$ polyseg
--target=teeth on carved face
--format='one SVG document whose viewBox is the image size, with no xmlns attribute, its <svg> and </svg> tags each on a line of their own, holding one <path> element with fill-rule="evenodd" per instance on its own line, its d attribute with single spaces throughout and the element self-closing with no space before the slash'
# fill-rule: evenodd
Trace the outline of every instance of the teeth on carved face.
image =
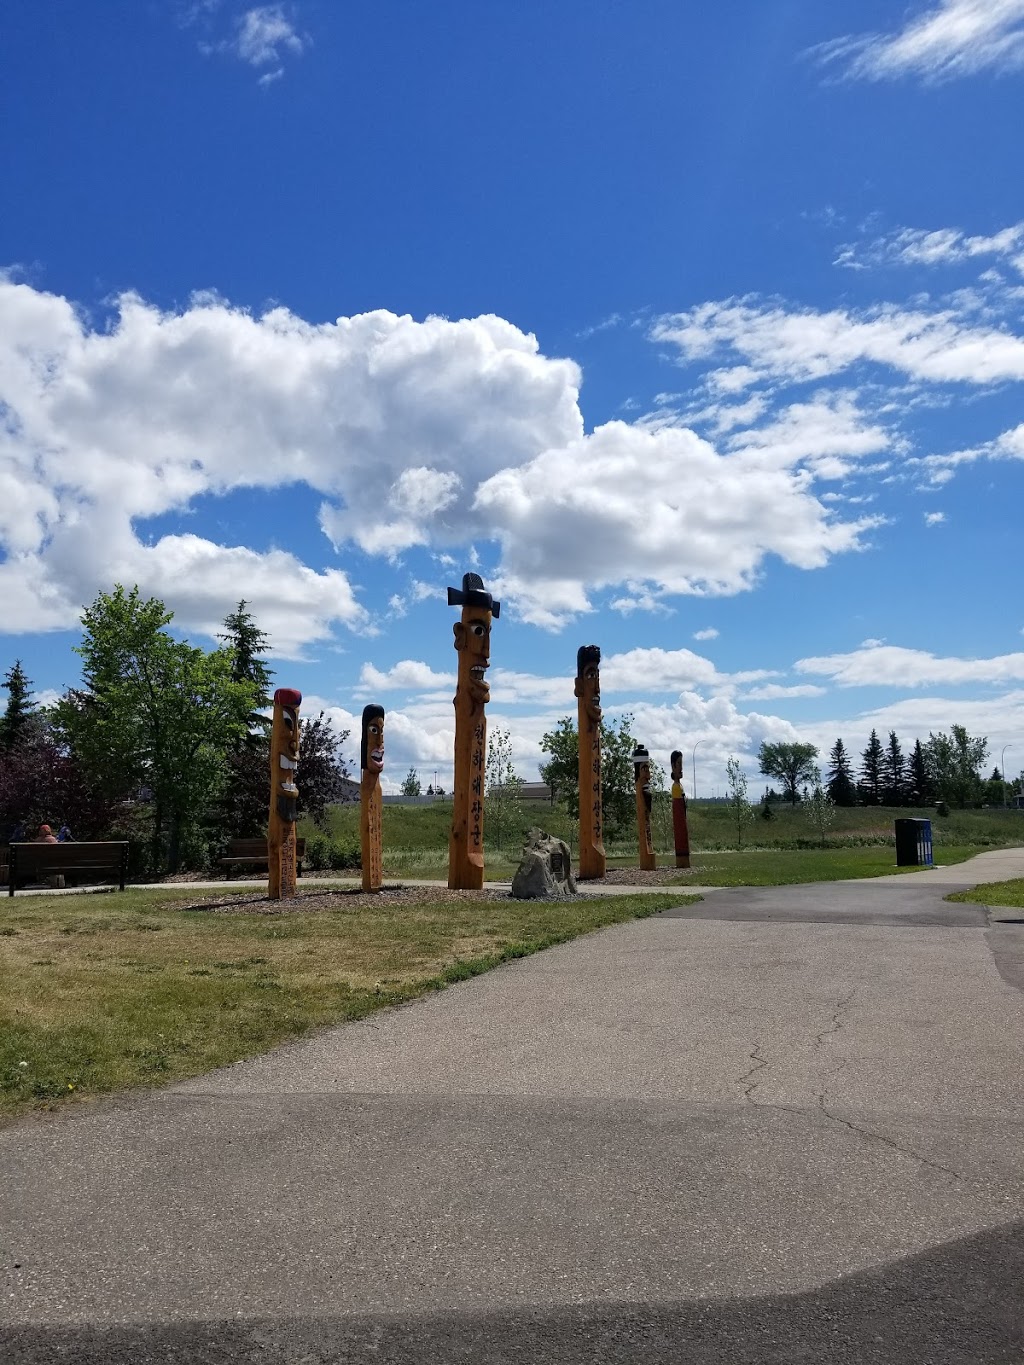
<svg viewBox="0 0 1024 1365">
<path fill-rule="evenodd" d="M 370 752 L 369 756 L 372 761 L 382 764 L 384 759 L 384 749 L 377 749 Z"/>
<path fill-rule="evenodd" d="M 297 761 L 282 753 L 279 756 L 280 767 L 287 769 L 293 769 L 297 768 Z"/>
</svg>

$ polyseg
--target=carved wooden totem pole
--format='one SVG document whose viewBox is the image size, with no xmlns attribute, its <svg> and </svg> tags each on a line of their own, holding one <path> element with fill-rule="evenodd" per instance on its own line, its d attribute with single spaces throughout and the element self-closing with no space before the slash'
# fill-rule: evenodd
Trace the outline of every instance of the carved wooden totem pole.
<svg viewBox="0 0 1024 1365">
<path fill-rule="evenodd" d="M 600 648 L 594 644 L 578 649 L 575 691 L 578 703 L 579 823 L 579 880 L 603 879 L 606 869 L 606 855 L 603 841 L 601 759 Z"/>
<path fill-rule="evenodd" d="M 363 892 L 378 892 L 382 883 L 382 800 L 380 777 L 384 761 L 384 708 L 378 705 L 367 705 L 362 714 L 360 803 L 360 827 L 362 886 Z"/>
<path fill-rule="evenodd" d="M 639 867 L 644 870 L 655 870 L 657 865 L 653 845 L 651 819 L 652 803 L 650 763 L 650 754 L 644 746 L 636 745 L 633 755 L 638 833 Z"/>
<path fill-rule="evenodd" d="M 271 773 L 271 795 L 268 828 L 268 843 L 269 899 L 274 900 L 294 897 L 296 890 L 296 831 L 298 789 L 295 782 L 299 753 L 299 708 L 302 699 L 300 691 L 283 688 L 275 691 L 270 751 Z"/>
<path fill-rule="evenodd" d="M 672 783 L 671 788 L 675 859 L 675 865 L 679 868 L 690 868 L 690 853 L 687 818 L 687 807 L 685 793 L 683 789 L 683 754 L 678 750 L 672 752 L 670 758 Z"/>
<path fill-rule="evenodd" d="M 499 616 L 500 606 L 483 587 L 482 579 L 473 572 L 463 575 L 462 590 L 448 588 L 448 604 L 462 606 L 461 620 L 454 625 L 455 647 L 458 653 L 457 691 L 454 700 L 456 724 L 455 735 L 453 809 L 449 851 L 448 887 L 452 889 L 482 889 L 484 877 L 483 822 L 486 757 L 486 730 L 485 705 L 489 699 L 489 688 L 484 676 L 488 666 L 491 620 Z"/>
</svg>

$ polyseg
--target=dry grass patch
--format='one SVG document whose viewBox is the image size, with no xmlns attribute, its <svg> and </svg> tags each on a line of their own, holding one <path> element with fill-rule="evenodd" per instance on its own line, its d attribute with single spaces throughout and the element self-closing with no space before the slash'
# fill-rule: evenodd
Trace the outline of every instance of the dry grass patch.
<svg viewBox="0 0 1024 1365">
<path fill-rule="evenodd" d="M 275 910 L 248 888 L 203 902 L 185 888 L 106 895 L 15 898 L 0 919 L 0 1118 L 129 1087 L 161 1085 L 264 1051 L 315 1028 L 352 1019 L 596 928 L 656 912 L 690 898 L 678 895 L 605 897 L 554 903 L 518 902 L 495 894 L 455 893 L 436 888 L 405 888 L 373 897 L 318 888 Z"/>
</svg>

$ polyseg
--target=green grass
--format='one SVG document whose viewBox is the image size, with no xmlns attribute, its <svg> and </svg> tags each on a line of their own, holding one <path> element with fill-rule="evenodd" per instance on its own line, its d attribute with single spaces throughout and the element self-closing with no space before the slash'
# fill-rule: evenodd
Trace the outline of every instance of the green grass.
<svg viewBox="0 0 1024 1365">
<path fill-rule="evenodd" d="M 198 900 L 186 889 L 13 899 L 0 919 L 0 1119 L 124 1089 L 164 1085 L 267 1050 L 319 1027 L 354 1019 L 600 927 L 652 914 L 690 899 L 677 892 L 549 903 L 468 899 L 365 903 L 307 914 L 215 914 L 182 908 Z"/>
<path fill-rule="evenodd" d="M 978 903 L 982 904 L 1015 908 L 1024 908 L 1024 879 L 1016 879 L 1003 882 L 982 884 L 968 890 L 953 893 L 944 898 L 948 901 Z"/>
<path fill-rule="evenodd" d="M 690 871 L 679 873 L 672 885 L 738 886 L 771 886 L 874 877 L 898 873 L 927 873 L 927 868 L 896 867 L 894 850 L 889 847 L 855 847 L 801 850 L 757 850 L 703 854 L 692 856 Z M 975 846 L 943 848 L 935 855 L 938 866 L 961 862 L 984 850 Z"/>
<path fill-rule="evenodd" d="M 955 811 L 939 817 L 932 808 L 911 809 L 855 807 L 836 809 L 834 825 L 825 838 L 828 849 L 845 850 L 859 847 L 894 850 L 894 819 L 907 817 L 932 819 L 933 842 L 940 857 L 949 849 L 982 848 L 1024 844 L 1024 812 L 995 809 Z M 447 869 L 447 848 L 451 811 L 450 802 L 439 802 L 433 805 L 410 807 L 387 805 L 383 811 L 385 864 L 391 876 L 445 878 Z M 576 828 L 563 809 L 545 802 L 524 802 L 523 829 L 499 848 L 485 819 L 487 874 L 494 879 L 508 879 L 517 866 L 523 837 L 529 825 L 537 825 L 565 840 L 575 852 Z M 773 820 L 765 821 L 758 815 L 742 829 L 742 849 L 815 850 L 821 841 L 802 809 L 775 805 Z M 692 849 L 697 855 L 737 849 L 737 830 L 727 806 L 691 801 L 688 819 Z M 358 806 L 334 808 L 330 813 L 330 836 L 344 842 L 358 842 Z M 660 800 L 655 807 L 654 831 L 656 848 L 662 860 L 671 856 L 672 840 L 669 802 Z M 612 866 L 636 859 L 636 837 L 632 831 L 606 844 Z M 314 838 L 318 832 L 307 821 L 300 832 Z"/>
</svg>

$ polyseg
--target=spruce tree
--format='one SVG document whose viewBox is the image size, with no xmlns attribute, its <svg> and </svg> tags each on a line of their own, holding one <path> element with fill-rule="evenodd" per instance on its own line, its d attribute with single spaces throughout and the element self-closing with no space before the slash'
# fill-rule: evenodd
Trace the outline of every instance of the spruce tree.
<svg viewBox="0 0 1024 1365">
<path fill-rule="evenodd" d="M 866 804 L 878 805 L 882 803 L 883 789 L 885 752 L 875 729 L 873 729 L 867 747 L 862 754 L 861 780 L 860 785 L 862 798 Z"/>
<path fill-rule="evenodd" d="M 890 731 L 883 764 L 886 803 L 891 806 L 900 806 L 904 804 L 906 788 L 906 765 L 898 739 L 895 731 Z"/>
<path fill-rule="evenodd" d="M 857 793 L 849 757 L 841 738 L 838 738 L 829 754 L 829 772 L 826 790 L 829 797 L 836 806 L 850 807 L 856 804 Z"/>
<path fill-rule="evenodd" d="M 31 699 L 31 680 L 26 676 L 20 660 L 16 660 L 5 676 L 2 686 L 9 693 L 6 709 L 0 720 L 0 750 L 11 753 L 25 736 L 34 712 L 34 704 Z"/>
<path fill-rule="evenodd" d="M 264 659 L 268 636 L 258 627 L 243 598 L 223 622 L 224 630 L 217 636 L 230 659 L 231 677 L 234 682 L 248 683 L 256 689 L 255 708 L 248 714 L 248 732 L 240 736 L 226 759 L 227 775 L 220 800 L 210 814 L 211 835 L 222 840 L 232 837 L 259 837 L 266 832 L 269 801 L 268 779 L 270 718 L 263 713 L 271 706 L 270 693 L 272 674 Z"/>
<path fill-rule="evenodd" d="M 920 740 L 917 738 L 909 761 L 907 779 L 909 789 L 908 797 L 912 804 L 929 805 L 934 802 L 934 792 L 925 752 Z"/>
</svg>

